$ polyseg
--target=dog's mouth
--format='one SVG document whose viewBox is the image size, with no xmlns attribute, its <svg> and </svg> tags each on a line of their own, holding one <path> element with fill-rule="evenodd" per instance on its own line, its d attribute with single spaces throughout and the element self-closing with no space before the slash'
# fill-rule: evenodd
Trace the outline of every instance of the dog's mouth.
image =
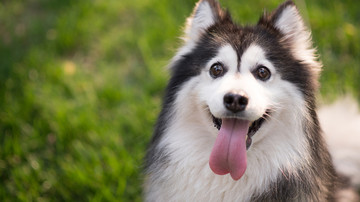
<svg viewBox="0 0 360 202">
<path fill-rule="evenodd" d="M 254 121 L 249 125 L 248 132 L 246 136 L 246 149 L 247 151 L 250 147 L 252 143 L 252 138 L 255 134 L 260 128 L 265 120 L 265 117 L 268 116 L 269 112 L 267 111 L 263 116 L 258 119 Z M 212 115 L 213 123 L 214 123 L 214 127 L 220 130 L 220 129 L 222 125 L 222 119 L 216 117 Z"/>
<path fill-rule="evenodd" d="M 241 178 L 245 172 L 247 163 L 247 151 L 250 147 L 252 143 L 252 138 L 256 133 L 262 126 L 266 119 L 269 114 L 269 109 L 263 116 L 253 122 L 239 118 L 235 117 L 227 118 L 222 118 L 222 119 L 212 116 L 214 125 L 219 131 L 219 133 L 217 137 L 211 153 L 209 163 L 211 168 L 213 172 L 220 175 L 224 175 L 230 173 L 231 177 L 235 180 L 237 180 Z"/>
</svg>

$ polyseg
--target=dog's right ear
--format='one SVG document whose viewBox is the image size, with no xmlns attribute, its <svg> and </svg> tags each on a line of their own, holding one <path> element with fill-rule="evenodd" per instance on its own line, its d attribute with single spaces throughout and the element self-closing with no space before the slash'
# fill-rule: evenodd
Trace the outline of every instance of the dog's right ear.
<svg viewBox="0 0 360 202">
<path fill-rule="evenodd" d="M 185 42 L 189 42 L 190 41 L 194 42 L 198 40 L 203 33 L 211 26 L 220 21 L 221 18 L 224 17 L 225 13 L 221 8 L 219 2 L 215 0 L 200 0 L 196 5 L 191 16 L 187 19 L 184 38 Z"/>
<path fill-rule="evenodd" d="M 289 0 L 279 6 L 273 13 L 263 15 L 257 24 L 273 28 L 280 32 L 282 35 L 281 41 L 287 45 L 297 59 L 303 63 L 310 64 L 310 66 L 314 76 L 318 77 L 321 70 L 322 64 L 317 59 L 316 50 L 312 47 L 311 33 L 305 25 L 304 21 L 301 16 L 299 11 L 293 1 Z"/>
</svg>

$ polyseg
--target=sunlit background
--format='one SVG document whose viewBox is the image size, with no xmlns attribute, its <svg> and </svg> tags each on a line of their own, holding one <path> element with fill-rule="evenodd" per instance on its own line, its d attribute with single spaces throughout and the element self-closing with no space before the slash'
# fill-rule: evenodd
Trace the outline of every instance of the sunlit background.
<svg viewBox="0 0 360 202">
<path fill-rule="evenodd" d="M 187 17 L 191 12 L 196 0 L 93 0 L 83 1 L 61 0 L 5 0 L 0 2 L 0 201 L 142 201 L 142 159 L 161 105 L 161 98 L 169 75 L 165 67 L 181 42 L 178 37 L 182 34 L 181 28 Z M 324 65 L 324 69 L 321 79 L 321 100 L 333 100 L 345 94 L 352 94 L 360 101 L 360 1 L 300 0 L 296 2 L 313 34 L 313 39 Z M 231 11 L 235 20 L 242 24 L 254 24 L 265 9 L 273 10 L 282 0 L 222 0 L 222 5 Z"/>
</svg>

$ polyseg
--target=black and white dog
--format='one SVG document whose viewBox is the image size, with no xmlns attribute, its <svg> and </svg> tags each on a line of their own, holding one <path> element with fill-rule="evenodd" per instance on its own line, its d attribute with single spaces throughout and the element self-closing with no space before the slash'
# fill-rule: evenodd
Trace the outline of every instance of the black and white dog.
<svg viewBox="0 0 360 202">
<path fill-rule="evenodd" d="M 293 2 L 288 1 L 279 6 L 273 13 L 263 15 L 256 26 L 241 26 L 234 23 L 229 13 L 221 8 L 217 0 L 200 0 L 187 21 L 183 46 L 177 53 L 170 64 L 171 78 L 167 87 L 163 105 L 146 158 L 145 200 L 150 201 L 335 201 L 347 184 L 336 172 L 326 144 L 323 138 L 316 109 L 315 97 L 318 87 L 318 79 L 322 64 L 317 59 L 311 40 L 311 36 Z"/>
</svg>

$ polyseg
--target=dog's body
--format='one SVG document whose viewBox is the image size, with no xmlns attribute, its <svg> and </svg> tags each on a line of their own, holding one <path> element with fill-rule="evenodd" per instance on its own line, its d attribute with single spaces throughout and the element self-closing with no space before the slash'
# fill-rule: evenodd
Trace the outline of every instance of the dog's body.
<svg viewBox="0 0 360 202">
<path fill-rule="evenodd" d="M 242 27 L 233 23 L 229 14 L 221 8 L 216 0 L 201 0 L 196 6 L 192 16 L 188 20 L 185 36 L 185 44 L 178 52 L 171 64 L 172 76 L 167 88 L 162 109 L 146 159 L 147 177 L 145 187 L 145 197 L 147 201 L 333 201 L 337 190 L 341 189 L 341 184 L 333 166 L 332 161 L 323 138 L 316 111 L 315 95 L 318 87 L 317 80 L 322 65 L 316 61 L 309 34 L 295 6 L 291 1 L 286 2 L 270 15 L 264 15 L 255 27 Z"/>
</svg>

